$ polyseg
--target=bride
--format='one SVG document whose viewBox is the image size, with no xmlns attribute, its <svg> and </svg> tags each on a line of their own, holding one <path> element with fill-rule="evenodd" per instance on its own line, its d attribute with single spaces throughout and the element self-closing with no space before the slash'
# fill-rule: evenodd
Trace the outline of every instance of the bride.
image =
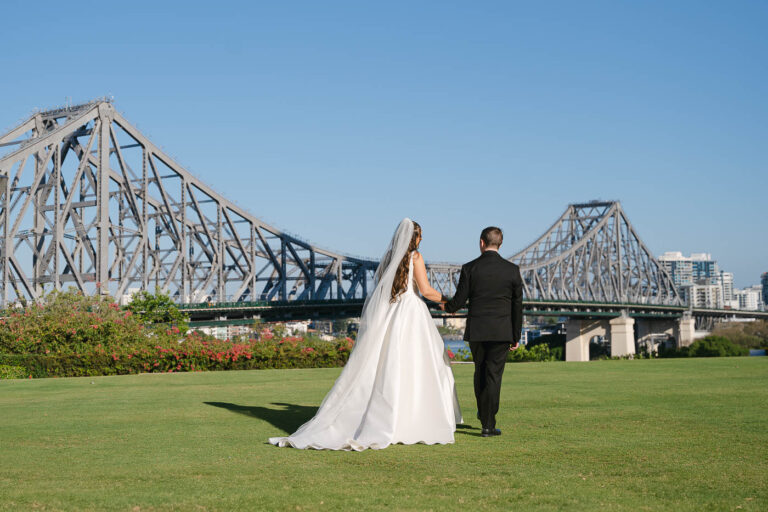
<svg viewBox="0 0 768 512">
<path fill-rule="evenodd" d="M 406 217 L 399 225 L 376 271 L 374 291 L 367 297 L 364 305 L 356 344 L 346 365 L 332 388 L 322 402 L 315 416 L 290 436 L 269 438 L 270 443 L 285 447 L 340 450 L 382 449 L 394 443 L 411 444 L 453 444 L 456 425 L 462 422 L 453 376 L 443 342 L 425 304 L 414 289 L 414 282 L 423 296 L 431 300 L 444 302 L 443 296 L 429 285 L 423 258 L 417 250 L 421 241 L 421 226 Z"/>
</svg>

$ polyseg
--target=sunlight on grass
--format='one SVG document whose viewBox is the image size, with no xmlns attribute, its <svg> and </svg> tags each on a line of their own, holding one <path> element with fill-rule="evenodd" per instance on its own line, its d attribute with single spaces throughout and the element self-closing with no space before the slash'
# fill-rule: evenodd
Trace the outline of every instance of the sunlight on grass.
<svg viewBox="0 0 768 512">
<path fill-rule="evenodd" d="M 358 453 L 303 451 L 270 446 L 266 438 L 290 432 L 312 416 L 340 369 L 241 371 L 86 378 L 0 381 L 0 510 L 335 510 L 348 508 L 414 510 L 663 510 L 768 510 L 766 427 L 768 416 L 768 357 L 678 360 L 606 361 L 581 364 L 541 363 L 507 365 L 498 424 L 504 434 L 498 438 L 480 438 L 472 391 L 472 365 L 453 366 L 467 423 L 459 428 L 453 446 L 393 446 L 385 450 Z"/>
</svg>

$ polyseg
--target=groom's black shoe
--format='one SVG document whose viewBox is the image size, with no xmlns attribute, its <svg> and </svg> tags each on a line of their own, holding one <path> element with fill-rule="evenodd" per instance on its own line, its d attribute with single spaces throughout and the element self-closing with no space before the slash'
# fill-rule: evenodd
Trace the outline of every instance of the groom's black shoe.
<svg viewBox="0 0 768 512">
<path fill-rule="evenodd" d="M 495 428 L 493 429 L 487 429 L 483 428 L 481 432 L 481 436 L 484 437 L 489 437 L 502 435 L 500 430 Z"/>
</svg>

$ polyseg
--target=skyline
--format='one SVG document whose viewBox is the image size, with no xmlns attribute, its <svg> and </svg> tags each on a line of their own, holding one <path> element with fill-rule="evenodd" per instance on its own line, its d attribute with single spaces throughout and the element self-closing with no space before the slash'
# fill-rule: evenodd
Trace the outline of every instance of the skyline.
<svg viewBox="0 0 768 512">
<path fill-rule="evenodd" d="M 425 231 L 423 252 L 428 260 L 462 262 L 476 257 L 478 232 L 487 224 L 501 225 L 506 235 L 502 253 L 508 257 L 528 245 L 553 223 L 569 203 L 618 199 L 644 242 L 657 257 L 667 251 L 710 252 L 722 270 L 733 272 L 738 288 L 759 283 L 760 274 L 768 270 L 768 242 L 764 235 L 768 115 L 765 24 L 768 7 L 754 3 L 726 7 L 685 2 L 673 5 L 560 4 L 555 11 L 529 6 L 488 3 L 476 9 L 450 4 L 360 6 L 350 2 L 290 7 L 224 3 L 237 9 L 159 6 L 155 17 L 144 17 L 141 1 L 134 10 L 105 6 L 38 20 L 41 38 L 26 39 L 23 20 L 30 14 L 22 1 L 5 6 L 9 30 L 1 36 L 12 50 L 0 58 L 9 79 L 0 84 L 5 99 L 0 127 L 4 131 L 37 108 L 113 95 L 117 109 L 188 170 L 268 223 L 334 250 L 378 259 L 399 219 L 408 215 L 421 223 Z M 72 32 L 74 24 L 93 28 Z"/>
</svg>

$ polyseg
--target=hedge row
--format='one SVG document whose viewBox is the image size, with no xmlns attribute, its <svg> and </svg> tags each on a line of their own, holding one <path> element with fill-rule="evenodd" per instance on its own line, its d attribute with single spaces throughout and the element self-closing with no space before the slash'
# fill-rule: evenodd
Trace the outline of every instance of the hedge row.
<svg viewBox="0 0 768 512">
<path fill-rule="evenodd" d="M 199 371 L 238 370 L 280 368 L 314 368 L 343 366 L 347 361 L 353 340 L 346 339 L 329 342 L 311 338 L 284 338 L 280 339 L 249 340 L 242 342 L 232 342 L 216 340 L 209 341 L 189 339 L 172 348 L 165 348 L 159 345 L 132 351 L 108 352 L 101 350 L 72 354 L 0 354 L 0 365 L 18 369 L 8 373 L 10 377 L 18 376 L 19 368 L 23 369 L 23 377 L 63 377 Z"/>
</svg>

